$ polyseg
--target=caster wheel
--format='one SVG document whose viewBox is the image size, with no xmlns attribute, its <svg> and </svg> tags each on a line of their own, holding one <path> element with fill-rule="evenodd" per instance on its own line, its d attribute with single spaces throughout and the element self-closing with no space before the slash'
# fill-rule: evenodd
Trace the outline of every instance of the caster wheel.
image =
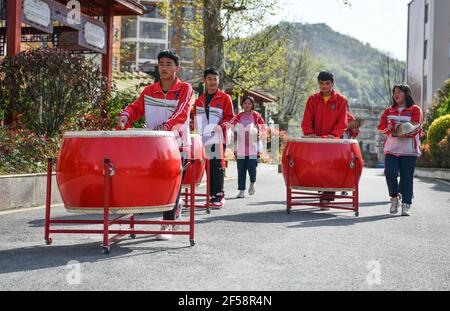
<svg viewBox="0 0 450 311">
<path fill-rule="evenodd" d="M 50 238 L 46 240 L 46 245 L 51 245 L 52 243 L 52 239 Z"/>
<path fill-rule="evenodd" d="M 355 216 L 358 217 L 359 217 L 359 212 L 355 212 Z"/>
<path fill-rule="evenodd" d="M 206 210 L 206 212 L 208 215 L 212 213 L 211 212 L 209 208 Z"/>
<path fill-rule="evenodd" d="M 131 234 L 130 237 L 132 239 L 136 239 L 136 235 L 135 234 Z"/>
<path fill-rule="evenodd" d="M 106 255 L 110 254 L 110 247 L 103 247 L 102 250 L 102 254 Z"/>
<path fill-rule="evenodd" d="M 289 209 L 286 211 L 289 216 L 291 214 L 291 210 Z"/>
<path fill-rule="evenodd" d="M 192 248 L 195 244 L 195 241 L 194 240 L 190 240 L 190 245 Z"/>
</svg>

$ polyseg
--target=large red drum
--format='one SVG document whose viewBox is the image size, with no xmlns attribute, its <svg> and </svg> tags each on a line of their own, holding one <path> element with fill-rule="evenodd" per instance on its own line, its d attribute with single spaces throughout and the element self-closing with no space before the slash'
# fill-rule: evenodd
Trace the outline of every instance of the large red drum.
<svg viewBox="0 0 450 311">
<path fill-rule="evenodd" d="M 201 136 L 197 134 L 191 134 L 191 139 L 192 143 L 188 151 L 189 158 L 196 160 L 195 165 L 195 176 L 193 177 L 191 172 L 191 168 L 192 167 L 188 166 L 182 183 L 184 187 L 189 187 L 193 179 L 196 186 L 200 185 L 201 182 L 205 173 L 206 167 L 206 154 L 203 142 Z"/>
<path fill-rule="evenodd" d="M 65 133 L 57 163 L 57 182 L 65 207 L 69 212 L 84 213 L 103 213 L 104 199 L 104 159 L 110 159 L 114 173 L 110 180 L 111 184 L 109 201 L 110 213 L 123 214 L 145 212 L 157 212 L 171 210 L 175 203 L 181 182 L 181 156 L 173 133 L 142 130 L 129 130 L 125 131 L 71 132 Z"/>
<path fill-rule="evenodd" d="M 282 160 L 284 180 L 287 186 L 287 178 L 289 178 L 291 188 L 296 189 L 296 188 L 309 190 L 353 190 L 356 186 L 356 179 L 358 183 L 362 173 L 363 165 L 363 160 L 357 140 L 310 139 L 306 138 L 299 139 L 290 139 L 287 144 L 284 151 Z"/>
</svg>

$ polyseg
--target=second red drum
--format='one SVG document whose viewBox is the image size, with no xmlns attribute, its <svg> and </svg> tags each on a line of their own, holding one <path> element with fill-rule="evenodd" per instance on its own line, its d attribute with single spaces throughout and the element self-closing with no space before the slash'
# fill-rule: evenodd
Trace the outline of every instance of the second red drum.
<svg viewBox="0 0 450 311">
<path fill-rule="evenodd" d="M 196 160 L 195 165 L 195 170 L 194 183 L 198 186 L 201 182 L 205 173 L 206 167 L 206 155 L 204 146 L 200 135 L 196 134 L 191 134 L 191 141 L 192 139 L 191 149 L 188 151 L 190 159 Z M 189 187 L 191 183 L 193 178 L 190 165 L 187 168 L 183 182 L 183 187 Z"/>
<path fill-rule="evenodd" d="M 341 140 L 301 138 L 303 139 L 292 139 L 288 141 L 283 154 L 283 173 L 286 184 L 289 177 L 290 188 L 294 188 L 317 190 L 338 190 L 342 189 L 349 190 L 355 189 L 356 183 L 361 177 L 363 166 L 363 160 L 357 140 Z"/>
</svg>

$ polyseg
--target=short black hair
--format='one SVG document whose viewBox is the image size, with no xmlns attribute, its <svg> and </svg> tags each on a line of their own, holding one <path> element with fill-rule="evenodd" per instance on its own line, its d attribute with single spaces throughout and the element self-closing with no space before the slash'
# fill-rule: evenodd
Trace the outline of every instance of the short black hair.
<svg viewBox="0 0 450 311">
<path fill-rule="evenodd" d="M 214 68 L 209 68 L 204 71 L 204 78 L 208 77 L 206 76 L 209 75 L 215 75 L 220 77 L 220 74 L 218 70 Z"/>
<path fill-rule="evenodd" d="M 168 58 L 174 61 L 177 67 L 180 63 L 180 57 L 174 52 L 170 50 L 164 50 L 159 53 L 157 57 L 158 61 L 159 62 L 161 58 Z"/>
<path fill-rule="evenodd" d="M 318 77 L 318 81 L 332 81 L 334 84 L 334 76 L 332 72 L 327 71 L 323 71 L 319 73 Z"/>
</svg>

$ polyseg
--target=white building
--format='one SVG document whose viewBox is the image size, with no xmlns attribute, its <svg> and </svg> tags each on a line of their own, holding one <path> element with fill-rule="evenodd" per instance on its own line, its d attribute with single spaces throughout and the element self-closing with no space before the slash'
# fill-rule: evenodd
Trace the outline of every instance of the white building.
<svg viewBox="0 0 450 311">
<path fill-rule="evenodd" d="M 411 87 L 414 98 L 424 111 L 428 109 L 433 98 L 434 92 L 443 86 L 443 82 L 450 78 L 450 0 L 412 0 L 408 6 L 408 40 L 407 63 L 407 82 Z"/>
</svg>

